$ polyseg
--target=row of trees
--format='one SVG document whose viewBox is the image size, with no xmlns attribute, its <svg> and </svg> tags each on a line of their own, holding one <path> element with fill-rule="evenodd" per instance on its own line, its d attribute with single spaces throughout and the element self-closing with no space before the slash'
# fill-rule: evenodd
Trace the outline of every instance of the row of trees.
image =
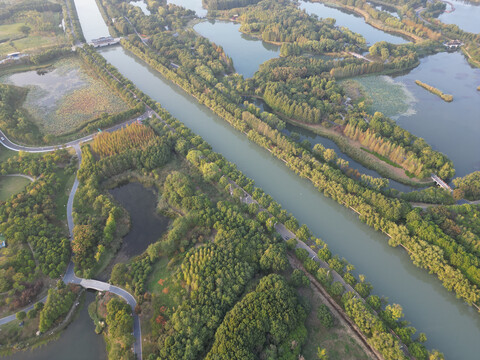
<svg viewBox="0 0 480 360">
<path fill-rule="evenodd" d="M 79 289 L 76 285 L 64 285 L 61 280 L 57 283 L 57 288 L 53 289 L 49 289 L 47 299 L 43 308 L 40 313 L 39 327 L 39 331 L 43 333 L 52 328 L 63 316 L 67 314 L 72 307 Z"/>
<path fill-rule="evenodd" d="M 60 151 L 39 157 L 31 154 L 21 154 L 17 157 L 10 158 L 7 162 L 2 163 L 2 173 L 24 173 L 33 176 L 41 176 L 23 191 L 1 204 L 0 209 L 0 231 L 4 236 L 9 248 L 8 252 L 11 256 L 6 257 L 0 268 L 0 284 L 3 291 L 15 290 L 14 294 L 20 302 L 14 301 L 13 306 L 22 305 L 32 299 L 40 290 L 42 284 L 35 281 L 42 273 L 55 279 L 65 270 L 70 254 L 70 248 L 64 230 L 58 226 L 56 197 L 63 192 L 65 184 L 61 181 L 56 173 L 60 167 L 65 167 L 70 157 L 66 151 Z"/>
<path fill-rule="evenodd" d="M 286 162 L 290 168 L 302 176 L 310 179 L 315 186 L 327 196 L 331 197 L 340 203 L 357 211 L 360 215 L 360 219 L 376 229 L 381 230 L 393 236 L 400 228 L 402 235 L 404 230 L 409 234 L 409 230 L 404 227 L 405 217 L 408 212 L 409 205 L 401 201 L 390 198 L 373 190 L 368 190 L 357 182 L 347 177 L 341 170 L 337 169 L 326 163 L 322 163 L 306 152 L 297 145 L 292 145 L 299 150 L 291 152 L 292 143 L 279 141 L 284 137 L 277 134 L 266 124 L 259 120 L 248 125 L 240 120 L 242 112 L 236 111 L 234 106 L 225 102 L 225 97 L 214 91 L 210 91 L 209 96 L 204 93 L 199 93 L 194 86 L 172 71 L 162 65 L 156 60 L 159 56 L 138 43 L 129 42 L 127 46 L 135 53 L 147 61 L 160 71 L 196 96 L 199 101 L 214 109 L 218 115 L 224 118 L 237 129 L 249 133 L 249 138 L 269 150 L 276 156 Z M 478 289 L 470 284 L 463 274 L 453 273 L 447 269 L 449 265 L 442 254 L 442 260 L 434 268 L 439 277 L 446 280 L 445 285 L 450 289 L 454 289 L 447 284 L 451 281 L 458 281 L 460 276 L 462 286 L 454 287 L 458 295 L 470 301 L 476 302 Z M 418 254 L 411 254 L 413 258 L 426 256 L 424 244 L 428 247 L 433 246 L 415 236 L 408 236 L 409 242 L 420 242 L 422 246 L 408 246 L 409 250 L 418 251 Z M 421 148 L 428 146 L 420 138 L 412 143 Z M 440 153 L 430 152 L 431 156 L 425 156 L 426 161 L 432 161 Z M 446 168 L 446 174 L 452 174 L 447 168 L 449 163 L 442 163 Z M 397 245 L 403 242 L 393 241 L 392 245 Z M 289 143 L 288 147 L 284 147 L 284 143 Z M 422 263 L 416 263 L 423 267 Z M 206 88 L 205 84 L 202 88 Z"/>
<path fill-rule="evenodd" d="M 463 177 L 458 177 L 453 180 L 455 187 L 454 193 L 456 198 L 460 199 L 465 198 L 471 200 L 480 200 L 480 171 L 476 171 L 469 174 Z"/>
<path fill-rule="evenodd" d="M 343 132 L 346 136 L 357 141 L 370 150 L 378 154 L 386 157 L 394 163 L 399 165 L 419 178 L 424 178 L 428 177 L 433 173 L 438 174 L 441 178 L 448 179 L 454 176 L 455 172 L 452 161 L 443 154 L 432 149 L 423 139 L 415 137 L 412 134 L 396 125 L 395 122 L 387 118 L 378 112 L 371 116 L 358 112 L 351 112 L 347 118 L 348 123 L 346 125 Z"/>
</svg>

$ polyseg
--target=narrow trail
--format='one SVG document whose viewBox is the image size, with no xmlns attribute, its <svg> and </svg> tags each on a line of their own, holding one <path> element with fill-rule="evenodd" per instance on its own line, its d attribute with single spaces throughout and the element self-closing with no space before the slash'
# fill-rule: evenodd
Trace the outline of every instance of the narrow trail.
<svg viewBox="0 0 480 360">
<path fill-rule="evenodd" d="M 92 289 L 98 291 L 109 291 L 121 297 L 131 306 L 134 322 L 133 334 L 135 338 L 133 350 L 139 360 L 142 359 L 141 329 L 139 316 L 134 312 L 137 303 L 134 297 L 125 290 L 105 282 L 91 279 L 85 279 L 77 277 L 74 272 L 74 263 L 70 261 L 63 279 L 64 283 L 71 283 L 79 285 L 87 289 Z M 0 143 L 11 150 L 36 153 L 41 152 L 47 152 L 62 148 L 72 147 L 75 151 L 78 158 L 78 167 L 80 168 L 82 159 L 81 152 L 81 143 L 91 140 L 94 135 L 90 135 L 61 146 L 37 147 L 27 147 L 16 144 L 12 142 L 0 131 L 2 137 Z M 74 197 L 78 189 L 79 183 L 78 176 L 76 176 L 74 183 L 70 192 L 67 204 L 67 219 L 70 241 L 73 241 L 73 231 L 74 227 L 73 210 Z M 141 120 L 136 118 L 113 127 L 105 131 L 112 132 L 132 122 Z M 0 319 L 0 326 L 16 319 L 16 314 L 11 315 Z M 22 310 L 26 312 L 33 308 L 34 304 L 30 304 L 32 305 Z M 141 118 L 146 119 L 150 113 L 148 110 Z M 45 302 L 48 297 L 44 297 L 38 302 Z"/>
</svg>

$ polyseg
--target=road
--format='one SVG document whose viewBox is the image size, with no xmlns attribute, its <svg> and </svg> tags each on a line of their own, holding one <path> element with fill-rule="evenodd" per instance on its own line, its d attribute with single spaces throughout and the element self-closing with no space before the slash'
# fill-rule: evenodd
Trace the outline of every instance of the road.
<svg viewBox="0 0 480 360">
<path fill-rule="evenodd" d="M 137 359 L 142 360 L 142 354 L 141 331 L 140 320 L 137 314 L 135 314 L 135 308 L 137 304 L 135 298 L 125 290 L 105 282 L 91 279 L 85 279 L 77 277 L 74 272 L 74 263 L 70 261 L 63 279 L 64 283 L 70 283 L 77 284 L 87 289 L 91 289 L 99 291 L 109 291 L 121 297 L 131 306 L 134 323 L 133 333 L 135 340 L 133 350 L 136 355 Z M 48 152 L 63 148 L 73 148 L 78 158 L 78 166 L 80 167 L 82 159 L 80 146 L 84 142 L 92 140 L 95 134 L 89 135 L 62 145 L 41 147 L 29 147 L 16 144 L 9 140 L 0 129 L 0 143 L 7 148 L 14 151 L 22 151 L 34 153 L 39 153 Z M 73 237 L 74 222 L 73 217 L 73 208 L 74 198 L 79 186 L 78 177 L 76 177 L 68 198 L 67 205 L 67 221 L 70 238 L 71 241 Z M 158 118 L 158 115 L 149 108 L 142 116 L 129 120 L 105 130 L 105 132 L 112 132 L 134 122 L 142 121 L 155 114 Z M 0 326 L 16 319 L 16 314 L 11 315 L 0 319 Z M 32 304 L 21 311 L 27 312 L 33 308 L 35 304 Z M 45 302 L 47 297 L 45 297 L 38 302 Z"/>
<path fill-rule="evenodd" d="M 90 141 L 98 133 L 91 134 L 69 142 L 63 144 L 48 146 L 41 146 L 37 147 L 33 146 L 27 146 L 21 145 L 14 143 L 0 130 L 0 143 L 5 147 L 13 151 L 21 151 L 33 153 L 40 153 L 49 152 L 64 148 L 73 148 L 80 145 L 82 143 Z M 149 117 L 153 114 L 152 110 L 148 108 L 147 111 L 137 118 L 131 119 L 111 127 L 102 131 L 106 132 L 113 132 L 129 124 L 139 121 L 143 121 Z"/>
</svg>

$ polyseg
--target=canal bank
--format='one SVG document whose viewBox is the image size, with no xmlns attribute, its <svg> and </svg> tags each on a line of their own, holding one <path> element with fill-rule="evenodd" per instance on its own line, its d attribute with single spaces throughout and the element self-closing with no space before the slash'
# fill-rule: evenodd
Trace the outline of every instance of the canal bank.
<svg viewBox="0 0 480 360">
<path fill-rule="evenodd" d="M 413 266 L 405 252 L 388 247 L 386 237 L 374 231 L 358 221 L 356 215 L 318 193 L 309 182 L 298 177 L 285 167 L 282 162 L 274 158 L 265 150 L 250 142 L 242 135 L 234 130 L 226 123 L 181 90 L 162 78 L 145 64 L 119 47 L 101 50 L 101 54 L 125 76 L 130 79 L 143 91 L 161 104 L 169 111 L 212 145 L 214 151 L 220 152 L 229 160 L 237 164 L 240 169 L 300 220 L 308 225 L 316 234 L 325 240 L 333 251 L 344 256 L 358 268 L 373 284 L 377 294 L 388 296 L 391 302 L 398 302 L 403 306 L 406 316 L 418 330 L 427 332 L 429 339 L 427 346 L 431 348 L 440 348 L 448 357 L 465 359 L 474 358 L 480 350 L 478 339 L 480 335 L 480 319 L 477 314 L 444 289 L 438 280 L 419 269 Z M 78 13 L 83 27 L 88 27 L 90 19 L 89 14 Z M 88 0 L 91 4 L 91 11 L 98 11 L 94 1 Z"/>
</svg>

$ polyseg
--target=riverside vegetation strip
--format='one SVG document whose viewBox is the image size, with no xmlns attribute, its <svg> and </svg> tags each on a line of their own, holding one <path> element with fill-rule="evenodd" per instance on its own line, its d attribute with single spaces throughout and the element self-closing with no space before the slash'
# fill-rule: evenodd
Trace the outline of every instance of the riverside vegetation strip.
<svg viewBox="0 0 480 360">
<path fill-rule="evenodd" d="M 226 93 L 217 92 L 213 89 L 208 94 L 200 93 L 197 89 L 211 88 L 208 82 L 214 79 L 210 77 L 206 78 L 200 77 L 209 70 L 204 66 L 201 73 L 192 72 L 186 66 L 174 71 L 164 65 L 170 63 L 139 41 L 131 38 L 123 44 L 168 78 L 174 81 L 211 108 L 235 127 L 248 135 L 250 139 L 265 147 L 303 177 L 310 179 L 323 193 L 359 213 L 361 219 L 371 226 L 392 236 L 391 245 L 396 246 L 401 245 L 407 249 L 415 264 L 436 274 L 447 289 L 455 291 L 457 295 L 469 303 L 478 306 L 479 295 L 478 286 L 478 259 L 465 245 L 461 244 L 438 228 L 431 220 L 414 214 L 419 210 L 409 210 L 410 206 L 406 203 L 366 188 L 345 176 L 335 165 L 331 159 L 315 158 L 302 148 L 288 140 L 266 123 L 247 112 L 233 106 Z M 151 43 L 154 47 L 161 43 L 155 40 L 162 38 L 168 39 L 169 32 L 154 35 Z M 459 253 L 466 260 L 465 265 L 459 266 L 454 259 Z M 138 11 L 131 22 L 141 24 L 140 20 L 147 21 Z M 171 40 L 178 45 L 184 36 L 188 39 L 191 33 L 182 34 Z M 432 237 L 430 231 L 420 230 L 429 227 L 441 236 L 436 238 Z M 230 78 L 226 82 L 222 82 L 216 88 L 223 85 L 228 89 Z M 272 117 L 263 117 L 275 126 Z M 273 60 L 266 64 L 277 62 Z"/>
<path fill-rule="evenodd" d="M 440 90 L 432 86 L 422 82 L 418 80 L 414 80 L 417 85 L 422 87 L 432 93 L 438 96 L 447 102 L 452 102 L 453 100 L 453 96 L 448 94 L 445 94 Z"/>
<path fill-rule="evenodd" d="M 202 166 L 202 172 L 205 171 L 207 171 L 207 175 L 208 174 L 208 170 L 209 170 L 213 167 L 211 166 Z M 336 291 L 338 291 L 338 287 L 339 286 L 335 286 L 334 288 L 333 286 L 333 289 L 337 289 Z M 398 354 L 399 353 L 395 354 L 398 355 Z"/>
<path fill-rule="evenodd" d="M 234 166 L 225 161 L 220 155 L 212 153 L 209 149 L 208 145 L 201 141 L 198 137 L 194 135 L 172 118 L 147 98 L 138 93 L 139 98 L 146 99 L 151 107 L 155 108 L 162 116 L 171 125 L 167 126 L 163 123 L 157 120 L 155 120 L 158 124 L 156 128 L 159 132 L 164 134 L 168 138 L 160 141 L 165 141 L 175 148 L 177 152 L 183 153 L 187 152 L 187 158 L 199 167 L 202 175 L 207 181 L 216 181 L 220 175 L 216 169 L 225 169 L 222 171 L 224 174 L 228 173 L 230 178 L 235 178 L 237 183 L 246 182 L 252 186 L 252 182 L 247 180 L 242 174 L 235 170 Z M 99 180 L 101 180 L 101 176 L 111 176 L 118 171 L 123 172 L 133 166 L 135 168 L 139 171 L 142 167 L 146 167 L 154 168 L 161 164 L 155 161 L 166 161 L 162 159 L 163 155 L 157 151 L 159 148 L 158 144 L 153 144 L 152 151 L 145 151 L 142 153 L 128 148 L 116 147 L 120 153 L 105 161 L 98 164 L 103 166 L 97 166 L 96 161 L 93 157 L 88 156 L 88 148 L 84 147 L 85 154 L 79 176 L 80 180 L 85 184 L 83 186 L 91 187 L 87 190 L 81 188 L 78 193 L 79 197 L 77 201 L 84 201 L 87 199 L 81 200 L 83 196 L 92 197 L 97 196 L 97 203 L 100 208 L 96 211 L 101 211 L 101 213 L 110 214 L 112 211 L 104 211 L 103 206 L 108 204 L 103 197 L 99 200 L 94 188 L 99 185 Z M 165 192 L 169 189 L 171 196 L 166 197 L 170 203 L 177 207 L 179 206 L 189 208 L 193 207 L 193 211 L 199 206 L 201 210 L 204 205 L 208 207 L 204 210 L 209 210 L 209 203 L 202 200 L 202 196 L 197 198 L 198 195 L 189 195 L 188 177 L 177 175 L 173 176 L 173 173 L 170 182 L 166 179 L 169 184 L 164 190 L 164 196 L 166 196 Z M 391 339 L 386 329 L 380 332 L 378 327 L 375 332 L 370 334 L 372 337 L 372 343 L 379 347 L 381 352 L 387 355 L 388 354 L 394 358 L 398 358 L 401 351 L 397 342 L 392 337 Z M 142 281 L 148 273 L 148 266 L 139 266 L 132 264 L 134 270 L 133 274 L 136 274 L 132 280 L 135 287 L 140 294 L 142 293 Z M 273 249 L 269 251 L 264 260 L 260 259 L 260 265 L 267 269 L 270 266 L 276 266 L 282 263 L 277 260 L 272 261 L 273 259 L 277 259 L 277 256 L 281 256 L 281 252 L 277 253 L 281 248 L 277 250 Z M 223 212 L 227 211 L 225 215 L 229 217 L 224 219 L 227 222 L 221 221 L 221 222 L 229 227 L 233 226 L 235 217 L 230 218 L 230 205 L 223 203 L 222 204 L 218 203 L 217 206 Z M 162 242 L 161 247 L 166 247 L 165 250 L 175 251 L 178 245 L 176 244 L 179 239 L 178 234 L 174 234 L 166 241 Z M 146 265 L 151 261 L 153 255 L 153 261 L 157 255 L 158 256 L 158 245 L 152 247 L 147 254 L 151 254 L 147 257 L 138 258 L 138 261 L 146 261 Z M 195 146 L 196 149 L 202 149 L 201 153 L 209 158 L 209 162 L 205 162 L 200 158 L 198 158 L 198 150 L 193 151 L 189 151 L 190 146 Z M 128 346 L 123 339 L 120 348 L 112 348 L 112 354 L 118 354 L 118 351 L 124 351 Z M 332 292 L 338 296 L 343 292 L 342 285 L 332 285 Z M 222 237 L 226 235 L 225 242 L 226 246 L 231 246 L 232 240 L 231 235 L 228 234 L 225 230 L 218 233 L 223 233 Z M 265 225 L 268 232 L 272 230 L 268 230 L 271 223 L 271 219 L 259 215 L 259 221 L 266 221 Z M 422 353 L 426 351 L 419 342 L 414 342 L 411 349 L 416 349 Z M 363 289 L 364 294 L 368 294 L 370 286 L 368 284 L 358 285 L 358 289 Z M 92 239 L 91 235 L 76 238 L 75 241 L 78 241 L 76 247 L 82 243 L 84 239 Z M 82 266 L 86 266 L 85 270 L 93 264 L 93 263 L 86 261 L 80 260 L 79 263 Z M 392 347 L 388 346 L 386 348 L 383 342 L 386 338 L 393 340 Z M 174 349 L 162 348 L 161 351 L 186 351 L 178 347 Z M 206 247 L 201 247 L 197 249 L 192 249 L 192 255 L 204 250 Z M 83 216 L 92 216 L 92 219 L 97 219 L 101 221 L 98 215 L 85 213 Z M 286 212 L 281 211 L 278 205 L 277 210 L 271 210 L 276 213 L 280 211 L 279 216 L 280 215 L 286 216 Z M 388 307 L 383 314 L 388 318 L 390 317 L 391 311 Z M 304 226 L 298 236 L 305 236 L 307 229 Z M 360 318 L 364 318 L 362 314 L 364 310 L 360 310 L 360 313 L 354 316 L 361 316 L 356 320 L 361 321 Z M 256 214 L 257 210 L 254 206 L 250 211 L 252 215 Z M 226 190 L 229 188 L 229 184 L 224 182 L 222 187 Z M 350 303 L 350 298 L 348 296 L 343 299 L 346 304 Z M 121 334 L 121 332 L 116 332 L 112 330 L 112 335 L 115 339 L 116 334 Z M 84 252 L 86 253 L 79 252 L 79 256 L 87 255 L 90 251 Z M 183 135 L 175 140 L 175 134 L 180 134 L 181 133 Z M 252 228 L 252 231 L 259 236 L 260 232 Z M 108 218 L 106 222 L 105 228 L 110 227 Z M 149 155 L 153 161 L 149 160 L 149 157 L 143 157 L 142 154 Z M 221 246 L 221 240 L 217 239 L 217 246 Z M 247 246 L 244 250 L 256 248 L 255 247 Z M 291 217 L 291 225 L 295 224 L 295 220 Z M 237 244 L 243 248 L 245 244 L 241 242 Z M 177 127 L 174 133 L 170 132 L 173 127 Z M 87 235 L 89 232 L 84 230 L 83 228 L 82 233 Z M 253 239 L 255 238 L 249 235 L 246 239 Z M 339 268 L 339 260 L 336 260 L 337 268 Z M 278 333 L 278 336 L 285 336 L 286 334 Z M 380 327 L 383 322 L 379 320 L 378 324 Z M 176 333 L 175 337 L 180 336 L 185 336 Z M 90 171 L 96 172 L 101 171 L 96 175 Z M 195 286 L 190 291 L 196 291 Z M 237 221 L 243 222 L 236 216 Z M 190 306 L 187 299 L 186 306 Z M 231 290 L 225 293 L 232 294 Z M 262 193 L 257 193 L 257 198 Z M 190 246 L 187 242 L 184 246 Z M 96 250 L 101 249 L 97 245 Z M 197 284 L 203 284 L 200 280 Z M 272 205 L 271 201 L 265 198 Z M 228 264 L 231 264 L 231 261 L 227 261 Z M 234 207 L 231 211 L 236 211 Z M 366 330 L 368 335 L 370 330 Z M 281 240 L 277 238 L 277 239 L 282 244 Z M 106 322 L 112 324 L 109 320 Z M 207 211 L 206 215 L 210 216 Z M 231 253 L 230 249 L 227 254 Z M 217 218 L 218 222 L 221 218 Z M 192 350 L 187 348 L 189 352 Z M 87 176 L 88 173 L 91 176 Z M 81 209 L 86 207 L 80 207 Z M 237 235 L 241 235 L 241 231 L 240 233 Z M 89 254 L 87 258 L 91 256 Z M 276 256 L 273 258 L 270 256 Z M 351 277 L 349 281 L 352 281 Z M 296 319 L 298 322 L 300 319 Z M 398 325 L 402 325 L 399 322 Z"/>
</svg>

